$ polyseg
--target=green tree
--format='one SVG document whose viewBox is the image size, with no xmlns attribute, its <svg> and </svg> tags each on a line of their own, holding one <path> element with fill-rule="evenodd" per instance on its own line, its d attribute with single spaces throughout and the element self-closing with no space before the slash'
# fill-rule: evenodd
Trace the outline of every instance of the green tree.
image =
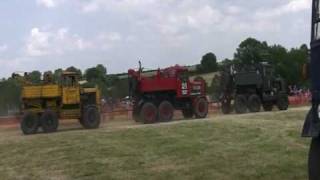
<svg viewBox="0 0 320 180">
<path fill-rule="evenodd" d="M 107 76 L 107 69 L 104 65 L 100 64 L 99 63 L 96 67 L 96 68 L 100 73 L 101 74 L 105 76 L 106 74 Z"/>
<path fill-rule="evenodd" d="M 0 90 L 1 94 L 0 99 L 0 115 L 9 115 L 7 114 L 9 110 L 16 110 L 20 108 L 20 101 L 21 87 L 19 83 L 15 80 L 10 78 L 10 79 L 0 82 Z"/>
<path fill-rule="evenodd" d="M 234 55 L 234 60 L 235 58 L 236 63 L 243 64 L 252 64 L 261 62 L 266 61 L 270 58 L 268 50 L 268 44 L 265 42 L 261 42 L 253 38 L 249 38 L 241 42 Z"/>
<path fill-rule="evenodd" d="M 218 69 L 220 72 L 225 68 L 227 68 L 231 66 L 234 62 L 234 61 L 229 59 L 225 59 L 218 64 Z"/>
<path fill-rule="evenodd" d="M 216 55 L 210 52 L 206 54 L 202 57 L 200 66 L 198 66 L 198 71 L 202 72 L 203 73 L 216 72 L 218 69 L 218 65 Z"/>
<path fill-rule="evenodd" d="M 101 91 L 103 96 L 108 96 L 108 84 L 107 75 L 107 71 L 106 67 L 100 64 L 95 67 L 90 68 L 85 71 L 85 78 L 86 78 L 88 82 L 98 85 Z"/>
<path fill-rule="evenodd" d="M 32 71 L 32 72 L 28 74 L 29 78 L 30 81 L 34 84 L 39 84 L 41 81 L 41 72 L 39 71 Z"/>
<path fill-rule="evenodd" d="M 63 72 L 64 71 L 60 68 L 58 69 L 56 69 L 53 74 L 53 78 L 55 82 L 60 84 L 61 82 L 61 76 Z"/>
</svg>

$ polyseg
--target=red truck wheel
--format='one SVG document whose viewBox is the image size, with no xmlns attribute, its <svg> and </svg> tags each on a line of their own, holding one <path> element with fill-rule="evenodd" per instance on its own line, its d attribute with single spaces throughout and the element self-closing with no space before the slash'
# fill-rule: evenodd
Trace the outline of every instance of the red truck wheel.
<svg viewBox="0 0 320 180">
<path fill-rule="evenodd" d="M 196 100 L 194 107 L 194 111 L 196 118 L 206 118 L 206 117 L 208 113 L 208 101 L 204 98 L 200 98 Z"/>
<path fill-rule="evenodd" d="M 168 101 L 164 101 L 162 102 L 161 102 L 158 109 L 159 113 L 159 120 L 163 122 L 167 122 L 172 120 L 173 118 L 174 112 L 174 108 L 172 104 Z"/>
<path fill-rule="evenodd" d="M 148 102 L 144 104 L 141 109 L 140 115 L 140 119 L 141 119 L 143 123 L 147 124 L 154 123 L 157 121 L 157 108 L 153 103 L 149 102 Z"/>
</svg>

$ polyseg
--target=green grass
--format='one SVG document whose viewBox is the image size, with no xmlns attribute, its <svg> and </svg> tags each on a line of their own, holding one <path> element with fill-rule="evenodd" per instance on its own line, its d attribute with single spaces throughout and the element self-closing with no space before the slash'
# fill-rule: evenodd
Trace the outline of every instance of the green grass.
<svg viewBox="0 0 320 180">
<path fill-rule="evenodd" d="M 107 126 L 98 130 L 88 131 L 81 130 L 65 131 L 48 135 L 42 134 L 34 136 L 23 136 L 17 131 L 5 131 L 0 133 L 0 169 L 1 179 L 112 179 L 179 179 L 183 180 L 187 179 L 248 180 L 268 179 L 273 180 L 298 180 L 307 179 L 306 166 L 306 160 L 309 140 L 300 138 L 300 130 L 303 122 L 305 111 L 301 110 L 292 110 L 288 112 L 265 113 L 246 115 L 214 116 L 207 120 L 186 121 L 169 124 L 112 128 Z"/>
</svg>

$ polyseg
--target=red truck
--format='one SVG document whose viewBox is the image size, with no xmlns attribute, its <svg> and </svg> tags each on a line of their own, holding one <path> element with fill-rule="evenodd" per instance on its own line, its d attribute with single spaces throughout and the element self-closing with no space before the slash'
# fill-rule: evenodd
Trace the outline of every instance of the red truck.
<svg viewBox="0 0 320 180">
<path fill-rule="evenodd" d="M 188 75 L 188 69 L 178 65 L 164 69 L 159 69 L 154 73 L 150 75 L 142 72 L 141 63 L 139 62 L 140 66 L 138 71 L 132 69 L 128 70 L 129 82 L 129 92 L 130 96 L 133 101 L 133 117 L 136 121 L 146 123 L 164 122 L 171 121 L 174 115 L 174 110 L 181 110 L 184 117 L 189 119 L 193 117 L 200 118 L 205 118 L 208 113 L 208 102 L 206 98 L 206 85 L 204 80 L 198 79 L 191 81 Z"/>
</svg>

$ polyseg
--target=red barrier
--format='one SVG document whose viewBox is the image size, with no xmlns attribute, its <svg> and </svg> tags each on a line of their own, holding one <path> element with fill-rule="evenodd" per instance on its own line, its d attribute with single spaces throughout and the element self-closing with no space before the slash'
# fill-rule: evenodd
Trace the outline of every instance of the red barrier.
<svg viewBox="0 0 320 180">
<path fill-rule="evenodd" d="M 289 104 L 292 105 L 305 105 L 309 104 L 311 100 L 311 96 L 308 94 L 300 94 L 302 95 L 290 96 L 289 99 Z"/>
</svg>

